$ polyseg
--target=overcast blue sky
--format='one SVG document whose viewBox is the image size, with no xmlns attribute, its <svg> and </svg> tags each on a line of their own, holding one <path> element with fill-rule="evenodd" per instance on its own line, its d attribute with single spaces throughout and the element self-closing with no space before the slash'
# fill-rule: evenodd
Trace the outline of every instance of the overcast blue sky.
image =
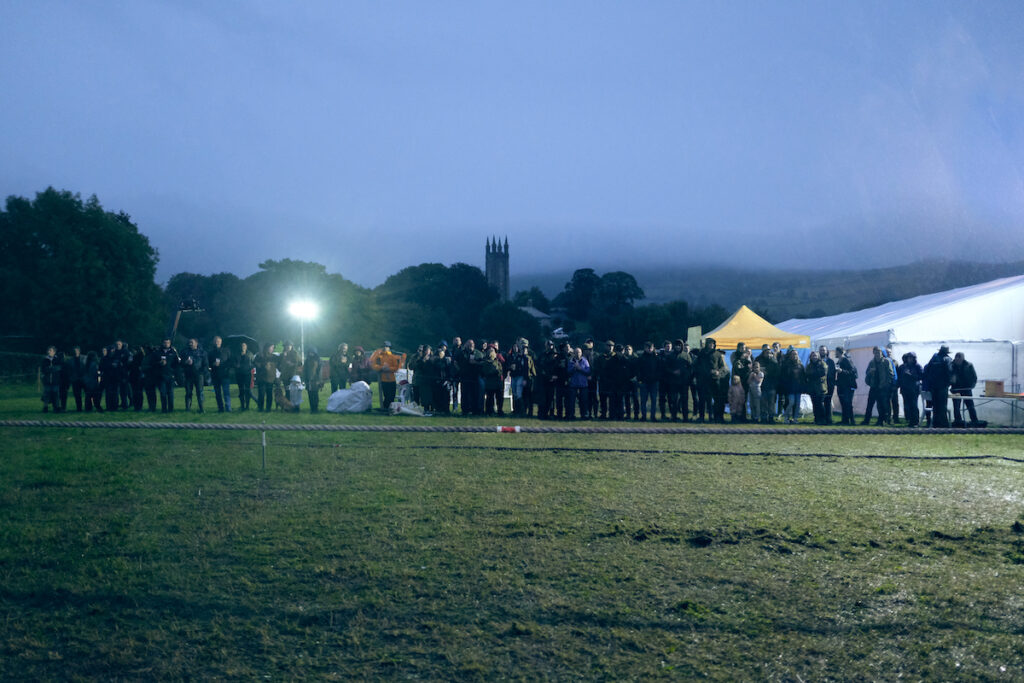
<svg viewBox="0 0 1024 683">
<path fill-rule="evenodd" d="M 509 236 L 513 273 L 702 262 L 774 267 L 858 267 L 899 264 L 930 257 L 1024 259 L 1024 2 L 991 0 L 850 2 L 312 2 L 9 0 L 0 4 L 0 194 L 30 196 L 50 185 L 99 198 L 106 209 L 126 211 L 160 251 L 159 281 L 181 271 L 249 275 L 263 259 L 311 259 L 363 285 L 374 286 L 399 268 L 424 262 L 482 264 L 485 236 Z"/>
</svg>

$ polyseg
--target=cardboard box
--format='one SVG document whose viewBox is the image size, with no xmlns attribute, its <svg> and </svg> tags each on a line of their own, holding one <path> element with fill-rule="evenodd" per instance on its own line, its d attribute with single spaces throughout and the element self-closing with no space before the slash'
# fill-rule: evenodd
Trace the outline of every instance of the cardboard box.
<svg viewBox="0 0 1024 683">
<path fill-rule="evenodd" d="M 1005 388 L 1004 381 L 989 380 L 985 380 L 985 387 L 984 396 L 1003 396 L 1005 393 Z"/>
</svg>

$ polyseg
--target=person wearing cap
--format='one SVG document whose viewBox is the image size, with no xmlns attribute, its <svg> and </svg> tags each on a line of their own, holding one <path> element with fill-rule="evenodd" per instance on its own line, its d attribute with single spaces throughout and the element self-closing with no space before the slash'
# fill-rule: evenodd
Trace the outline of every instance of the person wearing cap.
<svg viewBox="0 0 1024 683">
<path fill-rule="evenodd" d="M 395 398 L 397 391 L 397 385 L 395 373 L 402 368 L 406 360 L 406 354 L 396 354 L 392 352 L 392 345 L 390 341 L 385 341 L 383 346 L 372 353 L 369 362 L 369 367 L 379 375 L 380 408 L 386 411 Z"/>
<path fill-rule="evenodd" d="M 932 357 L 924 369 L 924 381 L 931 393 L 933 414 L 931 423 L 934 428 L 949 428 L 947 409 L 949 389 L 953 375 L 953 364 L 949 354 L 949 346 L 941 345 L 939 349 Z"/>
<path fill-rule="evenodd" d="M 967 361 L 963 352 L 956 352 L 952 363 L 953 373 L 951 384 L 953 394 L 960 397 L 970 397 L 977 382 L 977 374 L 973 364 Z M 953 398 L 954 427 L 960 428 L 965 427 L 961 405 L 968 411 L 971 426 L 978 426 L 979 421 L 973 399 Z"/>
<path fill-rule="evenodd" d="M 851 426 L 855 425 L 853 401 L 854 394 L 857 387 L 858 372 L 843 347 L 837 346 L 834 351 L 836 362 L 836 388 L 841 408 L 841 425 Z"/>
</svg>

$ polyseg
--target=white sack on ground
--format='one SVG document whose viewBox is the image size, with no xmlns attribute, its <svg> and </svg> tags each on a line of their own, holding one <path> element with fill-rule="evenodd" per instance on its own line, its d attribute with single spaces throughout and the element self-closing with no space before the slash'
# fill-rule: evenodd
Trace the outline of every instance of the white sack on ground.
<svg viewBox="0 0 1024 683">
<path fill-rule="evenodd" d="M 371 408 L 372 392 L 367 382 L 359 381 L 352 384 L 349 389 L 339 389 L 328 398 L 326 410 L 333 413 L 358 413 L 367 411 Z"/>
</svg>

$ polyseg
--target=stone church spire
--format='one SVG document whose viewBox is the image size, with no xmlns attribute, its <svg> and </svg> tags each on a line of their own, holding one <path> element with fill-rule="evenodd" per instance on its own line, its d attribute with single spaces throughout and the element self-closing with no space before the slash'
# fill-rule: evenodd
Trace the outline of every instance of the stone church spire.
<svg viewBox="0 0 1024 683">
<path fill-rule="evenodd" d="M 506 235 L 504 245 L 495 237 L 487 237 L 485 255 L 485 273 L 488 284 L 496 289 L 502 302 L 510 300 L 509 253 L 508 240 Z"/>
</svg>

